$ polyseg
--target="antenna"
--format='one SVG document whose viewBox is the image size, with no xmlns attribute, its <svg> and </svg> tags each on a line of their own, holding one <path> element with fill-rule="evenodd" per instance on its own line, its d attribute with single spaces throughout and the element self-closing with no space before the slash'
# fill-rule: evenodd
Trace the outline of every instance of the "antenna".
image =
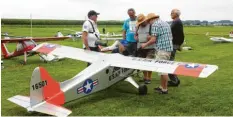
<svg viewBox="0 0 233 117">
<path fill-rule="evenodd" d="M 36 42 L 32 40 L 32 13 L 30 13 L 30 19 L 31 23 L 30 26 L 31 24 L 30 35 L 31 42 L 35 44 L 36 45 L 38 44 L 34 43 Z"/>
<path fill-rule="evenodd" d="M 32 14 L 30 14 L 30 18 L 31 24 L 30 23 L 31 27 L 30 32 L 31 35 L 30 36 L 32 40 Z"/>
</svg>

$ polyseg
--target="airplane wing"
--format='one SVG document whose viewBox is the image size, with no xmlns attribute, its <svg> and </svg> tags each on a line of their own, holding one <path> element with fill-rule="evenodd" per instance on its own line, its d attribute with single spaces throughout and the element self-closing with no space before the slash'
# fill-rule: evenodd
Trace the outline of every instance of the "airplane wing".
<svg viewBox="0 0 233 117">
<path fill-rule="evenodd" d="M 143 70 L 159 72 L 167 73 L 172 74 L 183 75 L 188 76 L 199 77 L 203 78 L 207 77 L 219 68 L 215 65 L 211 65 L 194 63 L 176 62 L 172 61 L 158 60 L 142 58 L 124 56 L 120 54 L 109 54 L 90 51 L 72 47 L 64 46 L 53 44 L 44 43 L 39 45 L 35 48 L 32 50 L 34 51 L 46 54 L 50 54 L 69 58 L 93 63 L 97 61 L 101 58 L 102 59 L 110 64 L 110 66 L 126 68 Z"/>
<path fill-rule="evenodd" d="M 34 48 L 33 49 L 32 51 L 34 51 L 45 54 L 49 54 L 57 56 L 66 57 L 64 58 L 69 58 L 77 60 L 79 60 L 92 63 L 98 60 L 99 57 L 103 56 L 104 53 L 93 52 L 88 50 L 81 49 L 72 47 L 58 45 L 58 44 L 43 43 L 41 44 L 40 44 Z"/>
<path fill-rule="evenodd" d="M 17 38 L 5 39 L 1 39 L 1 43 L 16 43 L 22 41 L 28 41 L 32 40 L 36 42 L 51 41 L 55 41 L 62 40 L 70 38 L 71 37 L 38 37 L 36 38 Z"/>
<path fill-rule="evenodd" d="M 159 72 L 172 74 L 188 76 L 205 78 L 209 76 L 211 74 L 218 69 L 218 66 L 214 65 L 201 64 L 195 63 L 177 62 L 173 61 L 159 60 L 150 59 L 133 57 L 124 56 L 119 54 L 110 54 L 108 59 L 106 60 L 111 63 L 110 64 L 111 66 L 120 67 L 126 68 L 143 70 Z"/>
<path fill-rule="evenodd" d="M 100 38 L 103 40 L 123 40 L 123 38 L 122 37 L 116 38 L 108 37 L 106 38 Z"/>
</svg>

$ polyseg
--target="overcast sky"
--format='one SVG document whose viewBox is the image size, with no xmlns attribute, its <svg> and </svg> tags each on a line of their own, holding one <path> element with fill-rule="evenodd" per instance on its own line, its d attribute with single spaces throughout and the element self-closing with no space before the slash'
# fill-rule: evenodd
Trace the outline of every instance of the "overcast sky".
<svg viewBox="0 0 233 117">
<path fill-rule="evenodd" d="M 127 9 L 131 7 L 135 9 L 137 14 L 142 13 L 146 15 L 152 12 L 160 15 L 161 19 L 168 21 L 170 20 L 170 13 L 171 9 L 176 8 L 181 9 L 181 18 L 184 20 L 206 20 L 210 21 L 227 19 L 225 20 L 233 20 L 233 0 L 1 0 L 0 6 L 1 12 L 1 18 L 30 18 L 30 14 L 32 14 L 33 19 L 63 19 L 80 20 L 84 20 L 86 15 L 89 10 L 95 10 L 100 13 L 99 20 L 123 20 L 127 18 Z"/>
</svg>

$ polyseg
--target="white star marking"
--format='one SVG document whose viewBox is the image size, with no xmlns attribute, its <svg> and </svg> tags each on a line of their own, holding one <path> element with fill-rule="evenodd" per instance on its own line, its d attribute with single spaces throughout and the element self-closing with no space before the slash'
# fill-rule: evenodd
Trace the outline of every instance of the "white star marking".
<svg viewBox="0 0 233 117">
<path fill-rule="evenodd" d="M 194 64 L 188 64 L 187 67 L 192 68 L 194 68 L 198 65 Z"/>
<path fill-rule="evenodd" d="M 91 84 L 93 83 L 89 83 L 87 80 L 87 84 L 84 86 L 86 89 L 86 91 L 91 90 Z"/>
</svg>

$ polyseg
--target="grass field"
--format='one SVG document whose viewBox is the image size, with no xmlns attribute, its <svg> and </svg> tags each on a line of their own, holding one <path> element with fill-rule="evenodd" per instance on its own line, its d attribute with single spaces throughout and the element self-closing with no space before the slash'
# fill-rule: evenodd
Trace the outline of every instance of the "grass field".
<svg viewBox="0 0 233 117">
<path fill-rule="evenodd" d="M 233 30 L 233 27 L 185 27 L 185 38 L 188 46 L 190 46 L 195 50 L 178 52 L 175 61 L 192 62 L 214 64 L 219 66 L 220 69 L 206 79 L 197 79 L 189 77 L 180 76 L 181 84 L 179 87 L 169 87 L 169 95 L 160 95 L 152 90 L 159 85 L 159 79 L 156 73 L 153 73 L 153 79 L 152 84 L 148 85 L 149 93 L 145 96 L 141 96 L 137 95 L 137 90 L 126 82 L 120 82 L 103 91 L 94 94 L 66 104 L 63 106 L 73 111 L 72 112 L 71 116 L 75 116 L 88 115 L 93 116 L 97 115 L 104 116 L 110 116 L 117 115 L 121 116 L 125 115 L 130 116 L 146 115 L 153 116 L 177 115 L 181 116 L 185 115 L 216 116 L 224 115 L 233 116 L 233 51 L 233 43 L 214 44 L 209 38 L 204 35 L 206 33 L 224 35 Z M 29 87 L 31 75 L 34 68 L 38 66 L 42 66 L 48 70 L 52 77 L 58 81 L 63 81 L 71 78 L 86 67 L 86 63 L 69 59 L 66 59 L 58 62 L 44 63 L 40 61 L 38 56 L 33 56 L 28 59 L 27 65 L 20 65 L 19 61 L 23 61 L 23 57 L 18 57 L 7 60 L 4 60 L 4 64 L 5 68 L 1 70 L 1 112 L 3 116 L 39 116 L 45 114 L 35 113 L 29 113 L 24 109 L 8 101 L 7 98 L 20 94 L 21 95 L 29 95 Z M 30 36 L 30 28 L 24 27 L 4 26 L 2 28 L 2 32 L 7 32 L 12 35 L 26 36 Z M 59 30 L 65 33 L 70 33 L 63 31 L 63 27 L 44 28 L 33 28 L 33 36 L 53 36 Z M 61 41 L 53 42 L 65 45 L 82 48 L 82 42 L 80 41 L 73 42 L 72 40 Z M 107 32 L 121 32 L 121 26 L 107 27 Z M 9 50 L 14 50 L 16 44 L 8 44 Z M 67 27 L 75 30 L 79 30 L 82 28 L 80 27 Z M 201 35 L 193 35 L 194 33 Z"/>
</svg>

